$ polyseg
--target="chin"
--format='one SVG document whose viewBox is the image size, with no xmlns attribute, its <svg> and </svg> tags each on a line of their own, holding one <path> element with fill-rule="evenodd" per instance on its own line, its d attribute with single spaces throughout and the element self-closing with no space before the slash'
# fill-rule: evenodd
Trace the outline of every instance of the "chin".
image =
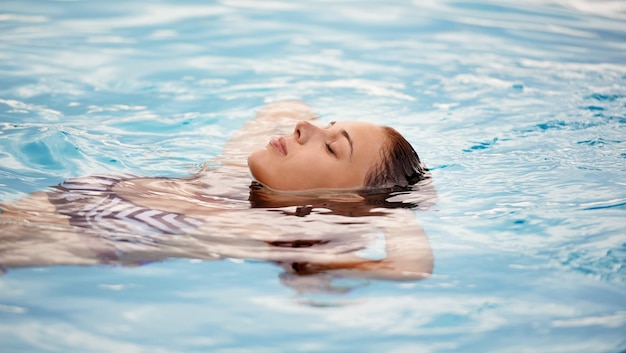
<svg viewBox="0 0 626 353">
<path fill-rule="evenodd" d="M 252 179 L 253 180 L 260 183 L 265 186 L 270 187 L 266 182 L 269 178 L 265 174 L 261 166 L 263 163 L 257 157 L 254 153 L 249 156 L 247 160 L 248 164 L 249 173 Z"/>
</svg>

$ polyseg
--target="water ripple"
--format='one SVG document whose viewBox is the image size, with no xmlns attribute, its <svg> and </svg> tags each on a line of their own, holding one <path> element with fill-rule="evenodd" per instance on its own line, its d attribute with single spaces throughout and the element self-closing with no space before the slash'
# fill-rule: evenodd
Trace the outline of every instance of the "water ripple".
<svg viewBox="0 0 626 353">
<path fill-rule="evenodd" d="M 360 351 L 505 352 L 530 351 L 613 352 L 623 350 L 626 251 L 624 247 L 626 99 L 626 8 L 621 0 L 508 0 L 374 1 L 267 1 L 225 0 L 202 4 L 192 0 L 90 2 L 33 0 L 0 3 L 0 201 L 13 200 L 73 176 L 102 172 L 165 176 L 184 175 L 219 153 L 227 138 L 267 102 L 296 98 L 311 104 L 324 120 L 355 119 L 394 126 L 407 137 L 431 169 L 439 200 L 433 209 L 415 212 L 435 252 L 435 274 L 425 282 L 395 283 L 367 281 L 349 294 L 351 305 L 322 308 L 299 303 L 325 303 L 280 287 L 301 278 L 312 289 L 328 288 L 332 275 L 276 278 L 278 270 L 268 262 L 171 262 L 119 269 L 53 268 L 8 272 L 0 277 L 0 311 L 12 316 L 0 325 L 0 339 L 18 350 L 31 351 L 43 346 L 62 351 L 72 350 L 63 333 L 68 331 L 82 342 L 101 342 L 110 350 L 193 351 L 248 350 L 261 333 L 273 351 Z M 103 290 L 102 283 L 125 285 L 122 291 Z M 192 333 L 200 327 L 214 333 L 209 339 Z M 75 290 L 77 283 L 96 290 L 88 293 Z M 24 307 L 29 315 L 12 315 Z M 170 326 L 158 325 L 166 316 Z M 529 334 L 542 338 L 530 343 Z M 88 350 L 104 350 L 91 343 Z"/>
<path fill-rule="evenodd" d="M 626 198 L 622 198 L 624 199 L 615 199 L 604 201 L 598 202 L 594 202 L 582 204 L 580 205 L 583 209 L 584 210 L 597 210 L 615 208 L 620 208 L 626 206 Z"/>
</svg>

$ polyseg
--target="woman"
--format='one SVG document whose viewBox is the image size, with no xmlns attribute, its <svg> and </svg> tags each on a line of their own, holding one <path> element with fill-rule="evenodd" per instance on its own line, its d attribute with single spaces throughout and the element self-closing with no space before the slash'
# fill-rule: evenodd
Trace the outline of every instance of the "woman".
<svg viewBox="0 0 626 353">
<path fill-rule="evenodd" d="M 336 273 L 349 271 L 350 275 L 390 279 L 413 279 L 425 277 L 432 271 L 432 254 L 427 240 L 410 209 L 435 200 L 426 169 L 408 142 L 393 129 L 360 122 L 338 122 L 318 127 L 315 115 L 309 106 L 300 102 L 279 102 L 265 107 L 227 142 L 221 155 L 208 163 L 202 171 L 188 178 L 144 178 L 131 175 L 95 175 L 70 179 L 48 191 L 35 193 L 22 200 L 0 205 L 3 243 L 0 247 L 0 266 L 11 267 L 54 264 L 83 264 L 106 263 L 134 264 L 174 257 L 190 257 L 208 259 L 228 257 L 261 259 L 278 263 L 293 273 L 310 274 L 332 270 Z M 421 179 L 417 202 L 388 201 L 390 191 L 407 190 Z M 287 130 L 292 132 L 266 142 L 267 137 Z M 358 221 L 346 223 L 345 217 L 359 217 Z M 250 176 L 255 180 L 250 187 Z"/>
</svg>

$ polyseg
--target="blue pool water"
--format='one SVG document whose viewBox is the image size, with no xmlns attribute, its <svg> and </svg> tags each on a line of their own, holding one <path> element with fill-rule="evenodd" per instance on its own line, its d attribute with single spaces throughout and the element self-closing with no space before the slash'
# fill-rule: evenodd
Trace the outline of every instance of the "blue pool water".
<svg viewBox="0 0 626 353">
<path fill-rule="evenodd" d="M 85 267 L 65 266 L 10 269 L 0 277 L 0 352 L 622 352 L 626 350 L 626 12 L 626 3 L 606 0 L 460 1 L 105 1 L 32 1 L 2 1 L 0 8 L 0 202 L 15 200 L 71 177 L 99 172 L 165 176 L 185 176 L 219 153 L 225 141 L 266 102 L 298 98 L 312 105 L 324 120 L 356 119 L 394 126 L 410 140 L 431 170 L 439 198 L 435 207 L 415 213 L 431 244 L 435 259 L 433 277 L 421 281 L 400 282 L 359 279 L 338 280 L 326 294 L 294 290 L 277 265 L 243 259 L 208 261 L 179 259 L 133 267 L 99 266 Z"/>
</svg>

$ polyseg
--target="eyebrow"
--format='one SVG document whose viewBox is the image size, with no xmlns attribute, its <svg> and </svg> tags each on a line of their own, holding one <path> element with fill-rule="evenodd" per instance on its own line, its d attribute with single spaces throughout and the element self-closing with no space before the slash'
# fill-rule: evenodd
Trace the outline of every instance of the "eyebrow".
<svg viewBox="0 0 626 353">
<path fill-rule="evenodd" d="M 339 132 L 348 140 L 350 147 L 350 158 L 352 158 L 353 150 L 353 142 L 350 136 L 346 130 L 344 129 L 343 129 Z"/>
</svg>

